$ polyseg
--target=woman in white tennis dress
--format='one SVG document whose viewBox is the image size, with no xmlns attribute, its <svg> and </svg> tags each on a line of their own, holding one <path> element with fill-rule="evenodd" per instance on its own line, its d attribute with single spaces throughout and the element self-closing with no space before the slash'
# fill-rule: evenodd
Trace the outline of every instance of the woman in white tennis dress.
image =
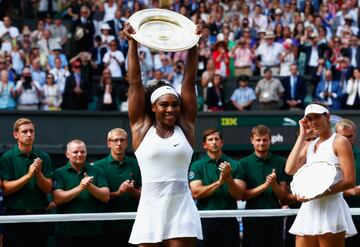
<svg viewBox="0 0 360 247">
<path fill-rule="evenodd" d="M 191 247 L 196 245 L 197 238 L 202 240 L 201 224 L 199 215 L 188 186 L 187 175 L 195 142 L 195 130 L 196 109 L 195 78 L 197 70 L 197 47 L 195 46 L 188 50 L 184 79 L 182 84 L 181 97 L 176 93 L 175 89 L 163 80 L 151 82 L 145 91 L 142 84 L 138 54 L 137 43 L 130 35 L 135 33 L 130 25 L 126 23 L 124 32 L 129 42 L 128 61 L 129 85 L 129 117 L 132 136 L 132 145 L 140 167 L 142 176 L 142 191 L 136 218 L 129 242 L 143 247 L 150 246 L 168 246 Z"/>
<path fill-rule="evenodd" d="M 299 121 L 300 127 L 300 133 L 296 142 L 288 158 L 285 169 L 288 174 L 293 175 L 300 167 L 306 163 L 310 164 L 314 162 L 324 161 L 334 165 L 336 168 L 336 174 L 334 182 L 326 192 L 314 198 L 298 198 L 299 201 L 303 202 L 294 223 L 288 232 L 296 235 L 296 247 L 310 247 L 314 246 L 327 247 L 340 247 L 345 246 L 345 237 L 351 236 L 357 233 L 351 218 L 349 208 L 344 199 L 342 193 L 345 190 L 353 187 L 355 183 L 354 166 L 354 159 L 351 145 L 345 137 L 331 133 L 330 116 L 328 109 L 324 106 L 320 104 L 311 104 L 306 107 L 304 118 Z M 319 136 L 309 146 L 305 156 L 300 156 L 305 140 L 305 133 L 307 128 L 311 129 Z M 322 174 L 318 174 L 320 180 Z"/>
</svg>

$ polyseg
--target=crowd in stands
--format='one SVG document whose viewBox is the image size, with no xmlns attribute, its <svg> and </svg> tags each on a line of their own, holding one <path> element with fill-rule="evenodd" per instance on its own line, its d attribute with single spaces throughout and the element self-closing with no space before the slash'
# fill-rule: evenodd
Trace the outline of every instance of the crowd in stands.
<svg viewBox="0 0 360 247">
<path fill-rule="evenodd" d="M 326 104 L 331 109 L 360 109 L 359 69 L 360 63 L 358 1 L 352 0 L 335 1 L 331 0 L 235 0 L 220 1 L 216 0 L 203 1 L 185 0 L 131 0 L 54 1 L 48 6 L 49 1 L 41 0 L 38 8 L 36 28 L 32 29 L 26 23 L 21 26 L 12 26 L 12 17 L 6 15 L 0 23 L 0 41 L 1 45 L 0 66 L 1 73 L 0 94 L 0 109 L 45 110 L 78 110 L 87 109 L 127 111 L 127 89 L 126 72 L 127 41 L 123 38 L 122 29 L 129 16 L 137 11 L 148 8 L 168 8 L 184 15 L 205 28 L 199 43 L 198 84 L 197 86 L 199 111 L 251 110 L 256 102 L 263 109 L 302 109 L 307 103 L 315 100 Z M 145 83 L 152 79 L 167 79 L 179 92 L 184 71 L 184 52 L 161 52 L 150 49 L 140 44 L 139 51 L 142 81 Z"/>
</svg>

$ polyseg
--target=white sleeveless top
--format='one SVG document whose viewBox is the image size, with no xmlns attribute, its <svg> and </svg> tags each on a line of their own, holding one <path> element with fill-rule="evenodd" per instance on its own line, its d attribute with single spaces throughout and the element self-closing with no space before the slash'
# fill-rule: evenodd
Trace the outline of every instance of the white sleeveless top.
<svg viewBox="0 0 360 247">
<path fill-rule="evenodd" d="M 341 170 L 340 167 L 338 158 L 334 153 L 333 146 L 333 142 L 337 134 L 333 133 L 328 139 L 318 145 L 318 147 L 315 153 L 314 154 L 315 146 L 319 140 L 319 138 L 316 138 L 309 146 L 307 151 L 306 162 L 306 163 L 311 164 L 314 162 L 326 162 L 335 166 L 337 172 L 334 181 L 333 185 L 343 179 L 343 175 Z"/>
<path fill-rule="evenodd" d="M 349 208 L 343 197 L 342 192 L 340 192 L 335 194 L 315 199 L 302 203 L 296 218 L 292 226 L 289 231 L 290 233 L 301 236 L 308 235 L 321 235 L 327 233 L 337 233 L 345 231 L 346 237 L 355 235 L 357 232 L 352 220 Z M 333 148 L 333 144 L 336 134 L 332 134 L 332 136 L 318 145 L 316 152 L 314 152 L 315 145 L 319 140 L 319 138 L 315 139 L 309 146 L 307 152 L 307 157 L 306 162 L 309 164 L 320 161 L 325 161 L 335 166 L 337 173 L 333 185 L 343 179 L 343 174 L 340 168 L 338 157 L 334 153 Z"/>
<path fill-rule="evenodd" d="M 156 243 L 161 242 L 166 239 L 176 238 L 191 237 L 202 239 L 202 234 L 200 218 L 196 207 L 191 195 L 187 178 L 187 174 L 193 151 L 184 134 L 180 127 L 175 126 L 173 135 L 168 138 L 162 138 L 157 135 L 156 129 L 152 126 L 148 131 L 140 145 L 135 152 L 141 172 L 142 178 L 142 190 L 136 218 L 133 227 L 129 242 L 133 244 L 150 243 Z"/>
<path fill-rule="evenodd" d="M 179 180 L 187 180 L 187 176 L 188 168 L 190 164 L 193 151 L 180 127 L 175 126 L 174 132 L 172 136 L 168 138 L 162 138 L 157 135 L 156 129 L 152 126 L 148 131 L 140 145 L 135 152 L 136 158 L 137 158 L 142 175 L 142 183 L 153 182 L 159 182 Z"/>
</svg>

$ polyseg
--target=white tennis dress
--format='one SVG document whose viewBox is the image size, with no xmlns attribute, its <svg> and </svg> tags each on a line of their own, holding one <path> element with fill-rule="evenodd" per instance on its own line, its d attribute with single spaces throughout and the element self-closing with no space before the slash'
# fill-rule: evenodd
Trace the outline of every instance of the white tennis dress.
<svg viewBox="0 0 360 247">
<path fill-rule="evenodd" d="M 195 237 L 202 240 L 201 221 L 196 207 L 191 195 L 187 178 L 188 168 L 190 164 L 193 150 L 180 127 L 175 126 L 173 135 L 168 138 L 162 138 L 158 136 L 154 127 L 149 129 L 140 145 L 135 152 L 138 161 L 142 176 L 142 189 L 141 196 L 134 225 L 132 231 L 129 242 L 133 244 L 161 242 L 166 239 L 184 237 Z"/>
<path fill-rule="evenodd" d="M 294 223 L 290 229 L 289 232 L 293 234 L 302 236 L 305 235 L 319 235 L 327 233 L 337 233 L 345 231 L 346 237 L 355 235 L 357 232 L 352 220 L 349 208 L 343 197 L 342 192 L 302 203 Z M 308 164 L 317 161 L 326 161 L 331 164 L 335 165 L 337 172 L 336 176 L 334 180 L 334 184 L 342 180 L 343 176 L 337 156 L 333 153 L 333 144 L 336 134 L 334 134 L 325 141 L 319 144 L 317 151 L 314 153 L 315 144 L 319 141 L 319 138 L 315 139 L 309 146 L 306 159 Z"/>
</svg>

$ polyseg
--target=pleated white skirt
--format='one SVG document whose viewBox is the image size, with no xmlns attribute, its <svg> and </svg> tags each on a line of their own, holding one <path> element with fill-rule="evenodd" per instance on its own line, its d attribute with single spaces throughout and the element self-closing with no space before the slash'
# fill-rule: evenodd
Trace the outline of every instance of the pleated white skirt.
<svg viewBox="0 0 360 247">
<path fill-rule="evenodd" d="M 338 193 L 336 194 L 302 203 L 294 223 L 289 231 L 290 233 L 301 236 L 306 235 L 321 235 L 327 233 L 337 233 L 345 231 L 346 237 L 354 236 L 357 232 L 352 220 L 349 208 L 343 197 L 342 193 Z"/>
<path fill-rule="evenodd" d="M 191 195 L 187 180 L 183 181 L 156 182 L 150 183 L 144 183 L 142 186 L 142 191 L 137 214 L 130 238 L 129 242 L 133 244 L 148 243 L 157 243 L 167 239 L 186 237 L 195 237 L 202 240 L 201 221 L 196 207 Z"/>
</svg>

